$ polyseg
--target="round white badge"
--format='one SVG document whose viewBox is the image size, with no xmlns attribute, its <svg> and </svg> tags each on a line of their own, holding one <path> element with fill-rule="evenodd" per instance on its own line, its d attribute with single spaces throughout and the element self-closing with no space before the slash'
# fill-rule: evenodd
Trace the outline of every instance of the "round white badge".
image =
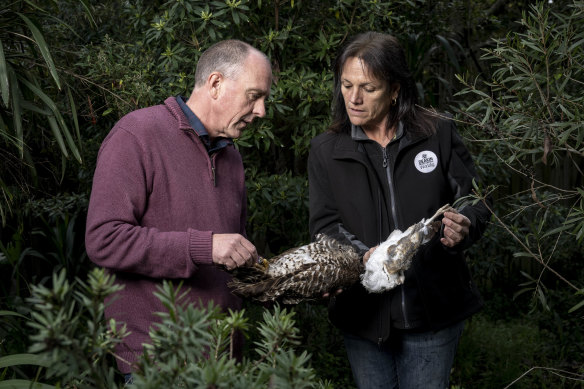
<svg viewBox="0 0 584 389">
<path fill-rule="evenodd" d="M 434 152 L 427 150 L 429 151 L 423 151 L 417 154 L 414 160 L 414 163 L 417 170 L 423 173 L 429 173 L 433 171 L 437 166 L 438 160 L 436 155 Z"/>
</svg>

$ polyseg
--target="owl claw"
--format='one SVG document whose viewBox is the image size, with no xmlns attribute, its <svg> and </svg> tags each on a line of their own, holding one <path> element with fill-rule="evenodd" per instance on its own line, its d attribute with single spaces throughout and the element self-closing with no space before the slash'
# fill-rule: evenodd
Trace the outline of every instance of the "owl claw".
<svg viewBox="0 0 584 389">
<path fill-rule="evenodd" d="M 269 262 L 264 258 L 260 256 L 259 255 L 255 264 L 254 262 L 254 267 L 259 268 L 261 271 L 266 272 L 269 266 Z"/>
</svg>

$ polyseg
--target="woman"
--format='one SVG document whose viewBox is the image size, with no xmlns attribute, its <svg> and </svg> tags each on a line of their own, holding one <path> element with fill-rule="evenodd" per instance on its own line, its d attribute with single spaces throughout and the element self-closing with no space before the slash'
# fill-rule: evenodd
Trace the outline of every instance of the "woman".
<svg viewBox="0 0 584 389">
<path fill-rule="evenodd" d="M 406 64 L 403 50 L 395 38 L 386 34 L 367 32 L 357 36 L 340 51 L 335 64 L 333 120 L 328 132 L 312 139 L 309 160 L 310 208 L 310 231 L 313 238 L 317 233 L 343 234 L 364 254 L 365 263 L 374 248 L 396 228 L 403 230 L 422 219 L 430 216 L 440 207 L 470 193 L 476 175 L 471 158 L 456 131 L 454 122 L 448 117 L 430 113 L 416 105 L 416 88 Z M 491 214 L 481 203 L 444 214 L 441 234 L 422 247 L 407 272 L 404 284 L 386 293 L 370 294 L 358 284 L 330 298 L 329 315 L 332 322 L 343 331 L 346 349 L 358 388 L 447 388 L 450 371 L 465 319 L 482 308 L 482 300 L 466 266 L 462 251 L 482 235 Z"/>
</svg>

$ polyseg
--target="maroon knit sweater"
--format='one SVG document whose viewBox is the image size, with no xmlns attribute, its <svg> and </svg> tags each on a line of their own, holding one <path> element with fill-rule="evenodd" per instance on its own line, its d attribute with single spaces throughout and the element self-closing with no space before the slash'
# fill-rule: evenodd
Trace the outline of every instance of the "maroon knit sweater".
<svg viewBox="0 0 584 389">
<path fill-rule="evenodd" d="M 153 293 L 163 279 L 182 280 L 191 302 L 205 304 L 210 300 L 225 308 L 236 310 L 241 307 L 241 300 L 230 293 L 225 284 L 231 279 L 229 274 L 212 264 L 212 233 L 245 233 L 246 201 L 243 166 L 240 154 L 233 146 L 229 146 L 210 157 L 173 96 L 160 105 L 138 110 L 123 117 L 114 127 L 104 141 L 99 151 L 88 212 L 86 235 L 86 249 L 91 261 L 115 274 L 118 283 L 124 285 L 124 289 L 108 300 L 106 316 L 126 323 L 131 334 L 118 349 L 118 367 L 122 373 L 129 373 L 143 349 L 142 344 L 149 341 L 148 330 L 156 317 L 152 314 L 165 310 Z"/>
</svg>

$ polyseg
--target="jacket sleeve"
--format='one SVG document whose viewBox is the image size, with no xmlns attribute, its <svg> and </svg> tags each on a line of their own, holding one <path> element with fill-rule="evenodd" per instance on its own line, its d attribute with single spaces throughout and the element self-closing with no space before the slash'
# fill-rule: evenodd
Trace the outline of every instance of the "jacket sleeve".
<svg viewBox="0 0 584 389">
<path fill-rule="evenodd" d="M 86 239 L 86 248 L 89 258 L 98 265 L 114 271 L 138 274 L 153 278 L 189 278 L 197 269 L 196 262 L 211 261 L 212 235 L 210 231 L 199 231 L 191 229 L 183 231 L 162 231 L 156 228 L 141 225 L 141 221 L 148 206 L 148 194 L 151 190 L 152 176 L 150 154 L 137 138 L 117 125 L 104 141 L 99 153 L 95 171 L 87 218 Z"/>
<path fill-rule="evenodd" d="M 343 224 L 337 208 L 335 199 L 332 193 L 322 149 L 318 143 L 313 140 L 308 160 L 309 194 L 309 227 L 311 239 L 314 240 L 317 234 L 324 234 L 335 238 L 345 244 L 351 244 L 362 257 L 370 248 L 362 242 L 354 235 L 345 228 Z"/>
<path fill-rule="evenodd" d="M 448 129 L 442 138 L 449 143 L 450 156 L 448 160 L 449 164 L 447 168 L 448 181 L 454 194 L 454 201 L 472 194 L 474 179 L 478 184 L 480 181 L 475 169 L 472 158 L 457 130 L 454 120 L 449 120 L 447 125 Z M 468 202 L 459 209 L 460 213 L 469 218 L 471 223 L 469 234 L 465 240 L 459 245 L 458 249 L 466 249 L 480 238 L 484 232 L 490 219 L 491 214 L 489 210 L 483 202 L 480 201 L 473 205 L 472 202 Z M 489 195 L 486 199 L 486 201 L 490 208 L 492 205 L 492 199 Z"/>
</svg>

